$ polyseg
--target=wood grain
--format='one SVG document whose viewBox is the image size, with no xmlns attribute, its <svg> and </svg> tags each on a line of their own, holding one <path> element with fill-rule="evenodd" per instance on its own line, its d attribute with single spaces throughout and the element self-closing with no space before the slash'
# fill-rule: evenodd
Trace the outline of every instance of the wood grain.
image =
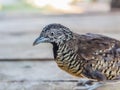
<svg viewBox="0 0 120 90">
<path fill-rule="evenodd" d="M 39 35 L 39 34 L 44 26 L 50 23 L 60 23 L 70 28 L 73 32 L 82 33 L 89 33 L 87 32 L 94 33 L 98 33 L 110 36 L 111 37 L 118 38 L 116 39 L 120 40 L 120 24 L 119 26 L 120 20 L 120 13 L 106 13 L 108 14 L 104 14 L 80 15 L 60 15 L 42 16 L 37 15 L 40 17 L 38 17 L 33 15 L 32 17 L 25 18 L 21 16 L 20 18 L 10 18 L 5 17 L 0 20 L 0 59 L 17 59 L 15 58 L 24 59 L 34 59 L 39 58 L 43 59 L 44 58 L 53 58 L 52 47 L 50 44 L 42 44 L 34 47 L 32 46 L 33 42 Z M 74 20 L 75 22 L 75 23 L 73 22 Z"/>
<path fill-rule="evenodd" d="M 82 79 L 78 78 L 69 75 L 63 71 L 58 68 L 55 62 L 51 61 L 45 61 L 47 62 L 39 61 L 12 61 L 8 62 L 4 61 L 6 62 L 0 62 L 0 90 L 75 90 L 75 89 L 77 86 L 78 81 Z M 120 86 L 119 87 L 120 81 L 116 82 L 109 83 L 109 82 L 106 83 L 101 87 L 95 90 L 119 90 Z"/>
</svg>

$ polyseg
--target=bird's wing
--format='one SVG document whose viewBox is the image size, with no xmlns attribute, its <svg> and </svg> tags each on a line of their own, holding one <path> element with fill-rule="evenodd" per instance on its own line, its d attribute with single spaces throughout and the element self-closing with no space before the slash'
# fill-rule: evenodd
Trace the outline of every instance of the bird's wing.
<svg viewBox="0 0 120 90">
<path fill-rule="evenodd" d="M 85 63 L 84 68 L 83 75 L 90 78 L 100 80 L 113 79 L 113 78 L 115 79 L 119 77 L 119 72 L 118 74 L 119 69 L 118 69 L 120 62 L 120 41 L 104 36 L 96 34 L 87 34 L 85 35 L 79 35 L 75 38 L 78 38 L 78 45 L 77 43 L 78 47 L 78 51 L 77 52 L 78 56 L 78 60 L 82 60 L 86 61 L 86 65 Z M 108 63 L 105 63 L 106 62 Z"/>
<path fill-rule="evenodd" d="M 78 39 L 78 45 L 77 43 L 78 47 L 78 52 L 77 52 L 79 57 L 80 57 L 86 60 L 94 60 L 98 58 L 98 59 L 101 58 L 105 57 L 109 54 L 110 57 L 118 56 L 120 59 L 120 55 L 116 54 L 119 53 L 120 53 L 120 41 L 101 35 L 97 34 L 89 34 L 91 33 L 84 35 L 80 35 L 76 37 L 80 39 Z M 112 58 L 108 58 L 106 59 L 110 59 Z"/>
</svg>

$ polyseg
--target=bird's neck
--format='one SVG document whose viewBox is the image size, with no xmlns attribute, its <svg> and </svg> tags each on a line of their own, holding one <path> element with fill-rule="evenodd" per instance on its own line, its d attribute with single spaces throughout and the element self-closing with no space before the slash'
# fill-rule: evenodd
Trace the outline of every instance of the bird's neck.
<svg viewBox="0 0 120 90">
<path fill-rule="evenodd" d="M 65 43 L 66 42 L 62 43 L 64 42 L 60 43 L 61 42 L 58 43 L 54 42 L 50 43 L 53 45 L 53 51 L 54 59 L 56 59 L 58 51 L 61 45 L 62 47 Z"/>
<path fill-rule="evenodd" d="M 53 47 L 53 48 L 54 60 L 57 56 L 57 52 L 59 47 L 57 43 L 52 43 Z"/>
</svg>

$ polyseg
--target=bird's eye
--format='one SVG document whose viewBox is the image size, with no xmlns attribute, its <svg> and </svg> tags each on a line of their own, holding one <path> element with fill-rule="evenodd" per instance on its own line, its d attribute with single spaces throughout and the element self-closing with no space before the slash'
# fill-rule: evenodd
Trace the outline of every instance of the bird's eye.
<svg viewBox="0 0 120 90">
<path fill-rule="evenodd" d="M 55 33 L 51 32 L 51 36 L 55 35 L 53 34 Z"/>
</svg>

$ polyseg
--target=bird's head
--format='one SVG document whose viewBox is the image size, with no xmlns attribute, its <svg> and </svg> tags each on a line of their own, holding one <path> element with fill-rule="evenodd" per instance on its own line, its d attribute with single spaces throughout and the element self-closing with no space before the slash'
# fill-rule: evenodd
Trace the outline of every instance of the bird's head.
<svg viewBox="0 0 120 90">
<path fill-rule="evenodd" d="M 36 45 L 40 43 L 57 43 L 55 44 L 63 43 L 69 40 L 73 37 L 72 34 L 72 33 L 69 28 L 66 27 L 60 24 L 50 24 L 46 26 L 45 26 L 42 31 L 39 37 L 34 41 L 33 45 Z"/>
</svg>

